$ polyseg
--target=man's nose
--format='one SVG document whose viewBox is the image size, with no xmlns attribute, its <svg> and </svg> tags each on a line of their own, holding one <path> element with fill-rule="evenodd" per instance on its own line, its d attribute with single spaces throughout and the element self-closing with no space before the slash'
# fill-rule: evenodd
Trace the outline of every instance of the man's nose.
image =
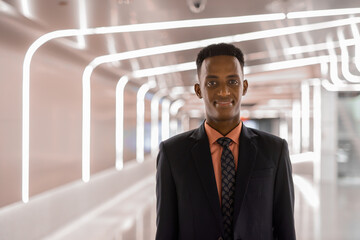
<svg viewBox="0 0 360 240">
<path fill-rule="evenodd" d="M 227 86 L 223 86 L 225 87 L 221 87 L 218 93 L 218 96 L 226 96 L 230 95 L 230 92 Z"/>
</svg>

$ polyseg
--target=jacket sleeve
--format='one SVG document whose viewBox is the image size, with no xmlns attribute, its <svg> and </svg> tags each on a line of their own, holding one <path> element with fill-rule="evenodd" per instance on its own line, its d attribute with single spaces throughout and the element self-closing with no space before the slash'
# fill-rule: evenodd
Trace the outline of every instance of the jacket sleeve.
<svg viewBox="0 0 360 240">
<path fill-rule="evenodd" d="M 178 216 L 177 199 L 176 188 L 171 169 L 169 160 L 166 155 L 164 144 L 165 143 L 161 143 L 159 153 L 157 159 L 156 186 L 157 208 L 157 216 L 156 223 L 157 227 L 156 236 L 156 240 L 174 240 L 178 239 Z"/>
<path fill-rule="evenodd" d="M 282 148 L 280 157 L 278 161 L 278 164 L 275 182 L 274 196 L 273 217 L 273 229 L 274 239 L 279 240 L 295 240 L 296 238 L 294 222 L 294 189 L 292 175 L 292 168 L 290 160 L 287 142 L 283 140 Z"/>
</svg>

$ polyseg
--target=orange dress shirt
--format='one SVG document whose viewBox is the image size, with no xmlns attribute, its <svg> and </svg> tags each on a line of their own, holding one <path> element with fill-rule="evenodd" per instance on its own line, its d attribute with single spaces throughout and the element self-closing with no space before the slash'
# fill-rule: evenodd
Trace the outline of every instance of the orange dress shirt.
<svg viewBox="0 0 360 240">
<path fill-rule="evenodd" d="M 224 137 L 223 135 L 213 128 L 205 121 L 205 130 L 208 137 L 210 150 L 211 154 L 214 171 L 220 203 L 221 205 L 221 156 L 223 148 L 221 145 L 216 142 L 218 138 Z M 239 144 L 239 139 L 241 131 L 242 123 L 240 120 L 240 123 L 232 130 L 225 136 L 231 139 L 232 141 L 229 146 L 230 150 L 231 150 L 234 157 L 235 169 L 237 169 L 238 160 Z"/>
</svg>

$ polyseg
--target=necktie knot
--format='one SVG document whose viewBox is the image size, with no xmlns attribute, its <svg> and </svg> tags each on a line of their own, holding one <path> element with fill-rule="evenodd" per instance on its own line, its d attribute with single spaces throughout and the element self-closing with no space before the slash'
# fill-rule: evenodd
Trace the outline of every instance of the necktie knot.
<svg viewBox="0 0 360 240">
<path fill-rule="evenodd" d="M 232 140 L 230 138 L 224 137 L 220 137 L 222 138 L 217 139 L 217 143 L 218 143 L 223 147 L 228 147 L 230 144 Z"/>
</svg>

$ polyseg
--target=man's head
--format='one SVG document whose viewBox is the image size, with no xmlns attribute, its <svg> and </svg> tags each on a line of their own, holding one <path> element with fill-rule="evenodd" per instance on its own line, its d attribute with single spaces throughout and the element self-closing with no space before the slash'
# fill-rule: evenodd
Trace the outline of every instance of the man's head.
<svg viewBox="0 0 360 240">
<path fill-rule="evenodd" d="M 244 58 L 241 50 L 230 44 L 221 43 L 207 46 L 199 52 L 196 62 L 199 81 L 194 87 L 196 94 L 199 98 L 203 98 L 205 105 L 207 123 L 234 122 L 240 122 L 240 111 L 241 97 L 246 94 L 248 85 L 247 80 L 244 80 L 243 68 L 244 66 Z"/>
<path fill-rule="evenodd" d="M 202 63 L 206 58 L 210 57 L 223 55 L 232 56 L 238 59 L 242 69 L 243 71 L 244 63 L 244 57 L 242 51 L 238 48 L 231 44 L 221 43 L 217 44 L 213 44 L 208 46 L 204 48 L 199 52 L 196 61 L 198 75 L 201 68 Z"/>
</svg>

